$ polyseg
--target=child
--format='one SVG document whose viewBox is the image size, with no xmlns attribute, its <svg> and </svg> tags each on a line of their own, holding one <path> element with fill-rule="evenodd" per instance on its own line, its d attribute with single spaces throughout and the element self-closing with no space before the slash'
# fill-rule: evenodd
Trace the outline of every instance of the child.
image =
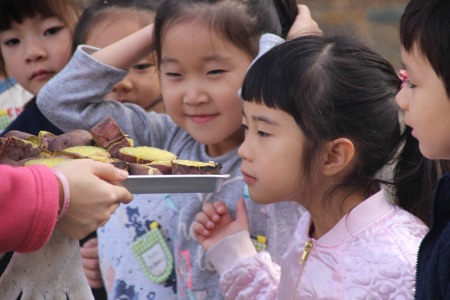
<svg viewBox="0 0 450 300">
<path fill-rule="evenodd" d="M 99 48 L 103 48 L 123 38 L 153 22 L 159 0 L 126 0 L 106 1 L 100 0 L 88 7 L 80 17 L 74 31 L 73 44 L 75 50 L 78 45 L 85 44 Z M 164 112 L 164 104 L 162 100 L 159 79 L 156 68 L 154 53 L 153 51 L 130 68 L 127 76 L 114 85 L 111 92 L 106 95 L 105 99 L 137 104 L 147 111 Z M 86 239 L 81 241 L 81 251 L 84 270 L 89 283 L 93 289 L 95 298 L 100 299 L 105 292 L 99 289 L 103 286 L 98 263 L 98 252 L 96 234 L 91 234 Z M 157 292 L 158 289 L 171 290 L 159 284 L 152 285 L 150 281 L 146 286 L 161 296 L 161 292 Z M 139 200 L 129 205 L 129 209 L 141 206 L 141 201 Z M 150 216 L 152 208 L 147 206 L 145 209 Z M 134 195 L 136 199 L 146 198 L 141 195 Z M 104 254 L 113 253 L 110 249 Z"/>
<path fill-rule="evenodd" d="M 6 74 L 6 70 L 22 87 L 33 95 L 37 95 L 44 84 L 63 68 L 71 56 L 71 44 L 72 30 L 81 11 L 82 7 L 78 0 L 60 1 L 41 0 L 31 1 L 12 1 L 0 0 L 0 7 L 0 73 Z M 4 130 L 4 134 L 13 129 L 22 131 L 32 134 L 37 134 L 41 129 L 56 134 L 63 133 L 45 118 L 39 110 L 34 98 L 25 105 L 21 114 Z"/>
<path fill-rule="evenodd" d="M 242 160 L 241 169 L 252 199 L 261 204 L 277 203 L 293 199 L 308 210 L 302 217 L 280 265 L 274 264 L 268 252 L 257 253 L 249 240 L 245 203 L 238 203 L 235 222 L 224 202 L 205 203 L 203 212 L 198 214 L 193 228 L 210 261 L 221 275 L 221 289 L 226 299 L 256 298 L 273 299 L 411 299 L 414 289 L 415 259 L 419 244 L 428 229 L 418 218 L 391 203 L 387 191 L 380 187 L 381 180 L 375 175 L 393 159 L 400 144 L 400 127 L 394 98 L 400 86 L 399 79 L 390 64 L 378 55 L 355 40 L 338 35 L 333 37 L 309 36 L 291 40 L 273 48 L 254 63 L 248 72 L 243 84 L 242 95 L 244 100 L 243 121 L 246 137 L 238 152 Z"/>
<path fill-rule="evenodd" d="M 125 0 L 107 1 L 99 0 L 84 11 L 79 20 L 75 29 L 74 37 L 73 41 L 74 49 L 79 45 L 84 44 L 93 46 L 99 48 L 103 48 L 121 39 L 153 22 L 157 6 L 161 0 Z M 127 76 L 113 86 L 112 91 L 105 96 L 105 99 L 134 103 L 140 106 L 147 111 L 164 112 L 164 106 L 161 95 L 159 79 L 156 68 L 154 53 L 152 52 L 130 68 Z"/>
<path fill-rule="evenodd" d="M 412 134 L 418 141 L 420 150 L 424 156 L 430 159 L 450 160 L 450 138 L 448 134 L 450 122 L 450 3 L 445 0 L 434 0 L 430 1 L 410 0 L 401 18 L 400 27 L 401 55 L 407 74 L 406 84 L 396 97 L 396 101 L 404 111 L 405 123 L 412 128 Z M 448 173 L 439 180 L 434 196 L 432 222 L 429 232 L 421 243 L 417 263 L 416 292 L 415 299 L 450 299 L 450 293 L 450 217 L 449 209 L 450 197 L 450 177 Z"/>
<path fill-rule="evenodd" d="M 149 26 L 110 46 L 99 50 L 84 46 L 80 47 L 67 67 L 42 90 L 38 98 L 38 104 L 48 118 L 65 130 L 72 128 L 87 128 L 110 114 L 137 145 L 148 145 L 172 151 L 184 159 L 203 161 L 213 160 L 223 165 L 222 172 L 232 176 L 224 183 L 220 192 L 208 194 L 192 194 L 148 195 L 139 208 L 124 207 L 113 216 L 106 226 L 98 231 L 101 271 L 110 298 L 126 297 L 167 299 L 168 294 L 161 296 L 147 287 L 150 281 L 175 290 L 179 298 L 221 299 L 217 274 L 204 260 L 204 254 L 191 232 L 191 225 L 197 212 L 201 211 L 203 203 L 226 199 L 233 210 L 236 200 L 246 195 L 239 167 L 240 163 L 236 148 L 243 140 L 242 121 L 242 102 L 238 94 L 245 72 L 258 51 L 259 37 L 266 32 L 281 34 L 286 32 L 292 21 L 281 24 L 272 1 L 181 1 L 169 0 L 162 3 L 158 8 L 155 20 L 154 43 L 161 80 L 162 93 L 167 114 L 146 113 L 134 104 L 102 100 L 115 83 L 126 75 L 126 71 L 140 59 L 152 51 L 153 27 Z M 277 262 L 282 257 L 285 245 L 302 210 L 297 204 L 257 205 L 247 198 L 251 233 L 268 239 L 266 246 Z M 164 251 L 165 267 L 158 276 L 152 273 L 155 269 L 145 264 L 142 252 L 133 251 L 134 246 L 144 243 L 147 237 L 151 237 L 159 230 L 153 221 L 159 223 L 163 235 L 170 238 L 169 244 L 163 239 L 155 240 Z M 297 8 L 295 1 L 288 1 L 285 6 L 277 7 L 280 12 L 290 12 L 289 7 Z M 170 263 L 173 252 L 175 267 Z M 62 91 L 61 82 L 67 83 Z M 147 251 L 151 245 L 145 244 Z"/>
</svg>

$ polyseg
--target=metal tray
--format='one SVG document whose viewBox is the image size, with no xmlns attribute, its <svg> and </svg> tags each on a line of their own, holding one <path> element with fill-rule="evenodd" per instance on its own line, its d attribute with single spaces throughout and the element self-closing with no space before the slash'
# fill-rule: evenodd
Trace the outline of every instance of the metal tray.
<svg viewBox="0 0 450 300">
<path fill-rule="evenodd" d="M 121 183 L 132 193 L 135 194 L 146 194 L 169 193 L 207 193 L 220 191 L 223 181 L 231 176 L 227 174 L 222 175 L 147 175 L 131 175 Z"/>
</svg>

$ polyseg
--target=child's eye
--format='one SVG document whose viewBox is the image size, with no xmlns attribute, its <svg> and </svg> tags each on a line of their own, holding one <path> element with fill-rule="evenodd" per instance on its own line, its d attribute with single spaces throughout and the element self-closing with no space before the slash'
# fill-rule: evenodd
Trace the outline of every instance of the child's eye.
<svg viewBox="0 0 450 300">
<path fill-rule="evenodd" d="M 244 129 L 242 130 L 247 131 L 248 130 L 248 126 L 245 124 L 241 124 L 241 129 Z"/>
<path fill-rule="evenodd" d="M 181 74 L 172 72 L 168 72 L 164 74 L 168 77 L 177 77 L 175 78 L 181 77 Z"/>
<path fill-rule="evenodd" d="M 7 46 L 12 46 L 16 45 L 20 43 L 20 40 L 15 38 L 11 39 L 9 39 L 4 42 L 4 45 Z"/>
<path fill-rule="evenodd" d="M 44 32 L 44 36 L 50 35 L 54 35 L 61 31 L 61 30 L 65 28 L 62 26 L 57 26 L 49 28 Z"/>
<path fill-rule="evenodd" d="M 149 68 L 153 66 L 152 64 L 148 63 L 144 63 L 140 64 L 137 64 L 132 67 L 133 69 L 138 70 L 144 70 Z"/>
<path fill-rule="evenodd" d="M 209 75 L 218 75 L 226 72 L 224 71 L 226 70 L 216 69 L 217 70 L 212 70 L 206 73 Z"/>
<path fill-rule="evenodd" d="M 258 135 L 262 137 L 267 137 L 271 135 L 267 133 L 262 131 L 258 131 Z"/>
<path fill-rule="evenodd" d="M 417 87 L 417 86 L 408 80 L 407 79 L 406 84 L 407 86 L 412 89 L 416 87 Z"/>
</svg>

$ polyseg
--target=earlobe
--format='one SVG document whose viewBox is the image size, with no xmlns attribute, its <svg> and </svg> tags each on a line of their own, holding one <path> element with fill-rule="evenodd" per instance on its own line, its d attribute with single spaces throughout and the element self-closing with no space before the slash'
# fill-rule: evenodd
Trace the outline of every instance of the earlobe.
<svg viewBox="0 0 450 300">
<path fill-rule="evenodd" d="M 328 143 L 326 150 L 324 162 L 322 165 L 322 173 L 326 176 L 331 176 L 335 175 L 345 169 L 346 169 L 349 164 L 352 160 L 354 156 L 354 146 L 352 142 L 348 139 L 344 138 L 339 138 Z"/>
</svg>

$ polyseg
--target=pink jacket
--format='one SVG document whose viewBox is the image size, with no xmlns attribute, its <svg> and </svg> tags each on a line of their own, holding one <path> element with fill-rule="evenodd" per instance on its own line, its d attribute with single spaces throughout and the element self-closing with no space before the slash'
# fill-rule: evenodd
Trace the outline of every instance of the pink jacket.
<svg viewBox="0 0 450 300">
<path fill-rule="evenodd" d="M 305 213 L 299 221 L 295 234 L 285 254 L 280 267 L 273 263 L 270 256 L 267 252 L 256 253 L 249 240 L 248 234 L 239 233 L 222 241 L 208 252 L 208 258 L 221 274 L 220 281 L 222 292 L 227 299 L 355 299 L 413 299 L 414 292 L 416 257 L 420 242 L 429 229 L 417 218 L 389 202 L 385 190 L 381 191 L 364 201 L 345 216 L 327 233 L 317 240 L 310 238 L 308 234 L 311 223 L 310 213 Z M 299 262 L 304 253 L 307 242 L 312 246 L 308 255 L 301 265 Z M 234 244 L 231 240 L 238 241 Z"/>
<path fill-rule="evenodd" d="M 57 214 L 59 207 L 59 192 L 57 180 L 51 169 L 43 166 L 17 167 L 13 167 L 6 165 L 0 165 L 0 172 L 1 176 L 0 185 L 0 252 L 5 252 L 13 250 L 20 252 L 29 252 L 34 251 L 42 247 L 48 240 L 55 226 Z"/>
</svg>

